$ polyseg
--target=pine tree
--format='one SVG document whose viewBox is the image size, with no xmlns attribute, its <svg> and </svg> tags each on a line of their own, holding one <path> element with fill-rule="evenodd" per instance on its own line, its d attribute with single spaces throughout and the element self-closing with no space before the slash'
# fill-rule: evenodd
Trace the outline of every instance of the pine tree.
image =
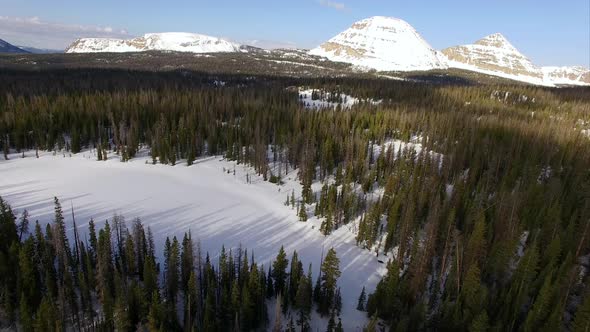
<svg viewBox="0 0 590 332">
<path fill-rule="evenodd" d="M 460 300 L 463 308 L 462 315 L 465 321 L 469 322 L 481 312 L 483 304 L 485 300 L 486 290 L 481 284 L 480 270 L 476 265 L 472 265 L 467 272 L 461 291 Z"/>
<path fill-rule="evenodd" d="M 288 296 L 286 296 L 291 304 L 295 303 L 295 299 L 299 284 L 300 278 L 304 277 L 303 272 L 303 267 L 301 263 L 298 258 L 297 251 L 294 251 L 290 262 L 289 285 L 288 289 L 289 291 Z"/>
<path fill-rule="evenodd" d="M 168 302 L 174 307 L 175 305 L 177 295 L 179 288 L 180 270 L 179 272 L 180 258 L 180 254 L 179 243 L 176 237 L 174 237 L 171 244 L 166 245 L 169 249 L 165 258 L 165 272 L 166 290 L 166 297 Z M 169 243 L 168 238 L 167 241 Z"/>
<path fill-rule="evenodd" d="M 337 285 L 337 281 L 341 274 L 339 267 L 339 260 L 334 249 L 332 247 L 326 255 L 321 267 L 321 293 L 319 311 L 322 315 L 326 315 L 332 307 Z"/>
<path fill-rule="evenodd" d="M 464 265 L 467 269 L 474 263 L 479 267 L 482 260 L 484 256 L 486 244 L 485 243 L 485 219 L 482 215 L 478 217 L 475 223 L 474 228 L 468 241 L 465 254 Z"/>
<path fill-rule="evenodd" d="M 181 264 L 180 268 L 181 270 L 181 286 L 184 293 L 187 293 L 190 286 L 189 281 L 191 274 L 194 270 L 194 254 L 192 238 L 190 232 L 189 233 L 185 233 L 182 242 L 182 250 L 180 258 Z"/>
<path fill-rule="evenodd" d="M 144 262 L 143 271 L 143 275 L 142 279 L 143 279 L 144 296 L 149 300 L 148 302 L 153 301 L 152 296 L 158 289 L 158 273 L 154 257 L 147 256 Z"/>
<path fill-rule="evenodd" d="M 358 299 L 357 305 L 356 309 L 360 311 L 364 311 L 365 310 L 366 294 L 365 287 L 363 286 L 362 290 Z"/>
<path fill-rule="evenodd" d="M 192 330 L 194 326 L 198 316 L 197 315 L 200 311 L 200 297 L 199 284 L 196 276 L 195 271 L 191 271 L 188 282 L 188 287 L 186 293 L 186 302 L 184 307 L 185 311 L 184 325 L 186 329 Z"/>
<path fill-rule="evenodd" d="M 23 331 L 33 331 L 33 325 L 34 321 L 33 318 L 33 314 L 31 311 L 29 304 L 29 300 L 26 298 L 24 293 L 21 293 L 19 304 L 19 320 L 21 327 Z"/>
<path fill-rule="evenodd" d="M 207 293 L 205 303 L 204 319 L 203 326 L 204 331 L 216 331 L 217 326 L 215 316 L 216 311 L 215 300 L 215 294 L 213 285 L 209 284 L 207 288 Z M 246 299 L 243 300 L 246 301 Z"/>
<path fill-rule="evenodd" d="M 332 220 L 332 215 L 330 214 L 328 214 L 326 218 L 323 220 L 321 225 L 320 228 L 321 233 L 325 236 L 329 235 L 331 233 L 333 225 Z"/>
<path fill-rule="evenodd" d="M 160 302 L 159 292 L 155 291 L 151 296 L 151 304 L 149 309 L 148 318 L 148 326 L 150 331 L 160 331 L 161 329 L 162 323 L 164 319 L 164 311 Z"/>
<path fill-rule="evenodd" d="M 298 316 L 297 323 L 301 328 L 302 331 L 306 331 L 309 330 L 309 321 L 312 305 L 311 265 L 310 264 L 307 276 L 302 276 L 300 277 L 295 298 L 295 307 L 298 311 Z"/>
<path fill-rule="evenodd" d="M 285 289 L 285 284 L 287 276 L 286 269 L 289 263 L 288 259 L 286 258 L 286 254 L 284 250 L 283 246 L 281 246 L 280 250 L 272 266 L 272 276 L 274 280 L 274 286 L 275 294 L 283 293 Z"/>
<path fill-rule="evenodd" d="M 104 228 L 99 231 L 98 244 L 97 266 L 98 274 L 97 280 L 98 288 L 99 298 L 103 307 L 105 324 L 109 326 L 113 323 L 114 297 L 114 270 L 111 240 L 110 224 L 106 221 Z"/>
<path fill-rule="evenodd" d="M 306 206 L 305 203 L 302 203 L 300 206 L 299 212 L 298 217 L 299 215 L 299 220 L 304 222 L 307 221 L 308 217 L 306 210 Z"/>
<path fill-rule="evenodd" d="M 548 275 L 545 280 L 531 308 L 528 313 L 525 323 L 524 328 L 525 331 L 538 331 L 542 323 L 550 314 L 551 307 L 551 302 L 555 288 L 553 284 L 551 275 Z"/>
<path fill-rule="evenodd" d="M 18 230 L 19 238 L 19 242 L 23 242 L 23 235 L 28 234 L 29 232 L 29 214 L 27 210 L 25 208 L 22 213 L 19 221 Z"/>
<path fill-rule="evenodd" d="M 89 235 L 90 253 L 92 260 L 93 264 L 96 260 L 98 243 L 95 227 L 94 220 L 91 218 L 88 225 L 89 227 Z"/>
<path fill-rule="evenodd" d="M 37 331 L 45 331 L 52 332 L 60 330 L 59 328 L 62 324 L 59 319 L 57 311 L 52 300 L 46 297 L 44 297 L 37 311 L 34 326 Z"/>
</svg>

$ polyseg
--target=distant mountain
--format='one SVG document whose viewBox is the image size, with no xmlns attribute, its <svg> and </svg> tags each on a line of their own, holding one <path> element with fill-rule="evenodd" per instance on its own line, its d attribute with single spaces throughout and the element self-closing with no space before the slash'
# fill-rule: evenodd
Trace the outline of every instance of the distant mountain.
<svg viewBox="0 0 590 332">
<path fill-rule="evenodd" d="M 33 47 L 25 46 L 20 46 L 19 44 L 18 48 L 19 48 L 33 54 L 51 54 L 64 53 L 64 50 L 52 49 L 42 49 Z"/>
<path fill-rule="evenodd" d="M 500 33 L 496 33 L 485 37 L 469 45 L 461 45 L 443 49 L 442 52 L 447 58 L 449 67 L 459 68 L 512 79 L 538 84 L 542 84 L 544 79 L 543 73 L 541 69 L 533 64 L 526 56 L 521 53 Z"/>
<path fill-rule="evenodd" d="M 0 53 L 29 53 L 29 52 L 13 45 L 1 39 L 0 40 Z"/>
<path fill-rule="evenodd" d="M 108 52 L 120 53 L 121 52 L 138 52 L 154 50 L 200 53 L 233 52 L 240 52 L 240 45 L 219 38 L 199 34 L 187 33 L 152 33 L 137 38 L 125 40 L 121 39 L 97 38 L 83 38 L 76 41 L 66 49 L 65 53 L 85 53 Z"/>
<path fill-rule="evenodd" d="M 456 46 L 443 49 L 442 53 L 446 56 L 449 67 L 459 68 L 534 84 L 551 86 L 558 85 L 590 85 L 590 71 L 582 67 L 538 67 L 527 57 L 520 52 L 500 33 L 495 33 L 479 40 L 472 44 Z"/>
<path fill-rule="evenodd" d="M 118 53 L 151 51 L 205 53 L 241 52 L 300 59 L 319 62 L 328 60 L 352 65 L 352 70 L 402 71 L 406 72 L 438 69 L 457 68 L 529 83 L 539 85 L 553 86 L 558 85 L 590 85 L 590 70 L 583 67 L 541 67 L 534 64 L 528 57 L 523 54 L 500 33 L 489 35 L 471 44 L 455 46 L 438 51 L 432 48 L 426 40 L 408 23 L 400 19 L 381 16 L 374 16 L 356 22 L 350 27 L 312 50 L 266 50 L 256 47 L 234 43 L 220 38 L 194 33 L 153 33 L 132 39 L 86 38 L 78 39 L 66 49 L 64 53 L 88 53 L 109 52 Z M 58 53 L 53 50 L 41 50 L 33 48 L 18 48 L 0 40 L 0 52 Z"/>
<path fill-rule="evenodd" d="M 381 71 L 410 71 L 446 68 L 446 64 L 439 57 L 439 53 L 431 47 L 413 27 L 405 21 L 396 18 L 376 16 L 356 22 L 352 26 L 308 53 L 313 55 L 322 56 L 334 61 L 349 63 L 359 66 L 375 69 Z"/>
<path fill-rule="evenodd" d="M 541 68 L 543 72 L 545 80 L 551 82 L 556 85 L 590 85 L 590 69 L 579 66 L 573 66 L 571 67 L 543 67 Z"/>
</svg>

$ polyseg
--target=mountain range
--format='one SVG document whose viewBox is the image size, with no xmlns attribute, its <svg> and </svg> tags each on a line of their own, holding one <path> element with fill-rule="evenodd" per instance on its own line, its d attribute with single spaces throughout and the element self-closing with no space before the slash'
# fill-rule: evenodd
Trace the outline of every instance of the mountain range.
<svg viewBox="0 0 590 332">
<path fill-rule="evenodd" d="M 310 54 L 322 56 L 334 61 L 344 62 L 381 71 L 406 71 L 457 68 L 539 85 L 553 86 L 558 85 L 590 85 L 590 71 L 582 67 L 543 67 L 537 66 L 517 49 L 500 33 L 489 35 L 471 44 L 449 47 L 439 52 L 433 49 L 411 25 L 400 19 L 376 16 L 355 22 L 351 27 L 310 51 Z"/>
<path fill-rule="evenodd" d="M 552 86 L 565 85 L 590 85 L 590 70 L 581 66 L 565 67 L 543 67 L 536 65 L 513 45 L 500 33 L 492 34 L 470 44 L 449 47 L 442 50 L 436 50 L 408 23 L 400 19 L 381 16 L 375 16 L 355 22 L 347 29 L 306 53 L 310 56 L 325 60 L 350 64 L 354 70 L 373 70 L 381 72 L 403 72 L 437 70 L 456 68 L 538 85 Z M 200 34 L 174 32 L 170 33 L 153 33 L 131 39 L 93 38 L 78 39 L 65 50 L 66 53 L 128 52 L 161 51 L 200 53 L 249 52 L 258 49 L 219 38 Z M 0 40 L 0 52 L 27 52 Z"/>
<path fill-rule="evenodd" d="M 162 51 L 170 51 L 200 53 L 235 52 L 240 51 L 240 45 L 215 37 L 191 33 L 181 33 L 172 32 L 168 33 L 153 33 L 127 40 L 119 39 L 95 38 L 83 38 L 76 41 L 66 49 L 65 53 L 84 53 L 107 52 L 137 52 L 153 50 Z"/>
<path fill-rule="evenodd" d="M 22 53 L 20 54 L 31 53 L 23 49 L 13 45 L 1 39 L 0 40 L 0 53 Z"/>
</svg>

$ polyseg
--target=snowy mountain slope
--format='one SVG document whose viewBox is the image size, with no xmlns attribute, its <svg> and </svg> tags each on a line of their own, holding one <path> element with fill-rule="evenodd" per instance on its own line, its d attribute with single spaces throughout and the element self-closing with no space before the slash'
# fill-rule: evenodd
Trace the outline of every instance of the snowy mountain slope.
<svg viewBox="0 0 590 332">
<path fill-rule="evenodd" d="M 155 243 L 161 254 L 166 236 L 182 238 L 183 233 L 191 230 L 194 239 L 200 241 L 204 253 L 208 251 L 215 262 L 222 244 L 228 249 L 247 248 L 259 262 L 269 266 L 283 244 L 289 256 L 296 249 L 305 266 L 312 262 L 314 273 L 319 273 L 321 254 L 333 246 L 340 259 L 341 276 L 338 283 L 343 291 L 342 322 L 347 331 L 360 331 L 367 321 L 366 312 L 356 311 L 357 299 L 363 286 L 371 293 L 385 272 L 385 264 L 380 264 L 373 253 L 356 246 L 355 235 L 344 225 L 325 238 L 319 231 L 320 221 L 314 217 L 305 222 L 299 222 L 295 210 L 284 205 L 285 197 L 294 190 L 297 196 L 301 191 L 296 169 L 283 178 L 285 184 L 280 187 L 265 181 L 251 168 L 214 157 L 200 159 L 190 167 L 180 163 L 175 166 L 146 164 L 150 157 L 137 157 L 126 163 L 121 163 L 118 156 L 112 154 L 107 162 L 97 162 L 93 152 L 87 151 L 71 156 L 53 155 L 49 152 L 41 153 L 38 160 L 32 151 L 26 153 L 27 158 L 20 158 L 20 154 L 13 154 L 9 160 L 0 159 L 0 195 L 19 213 L 26 208 L 33 219 L 43 224 L 53 221 L 53 197 L 57 196 L 65 207 L 73 206 L 79 231 L 86 234 L 88 221 L 93 217 L 99 228 L 117 212 L 129 222 L 138 216 L 153 231 Z M 327 320 L 315 320 L 314 330 L 325 331 Z M 72 236 L 71 216 L 68 212 L 65 218 Z M 248 174 L 251 183 L 246 182 Z"/>
<path fill-rule="evenodd" d="M 526 82 L 537 84 L 546 84 L 542 70 L 531 62 L 531 60 L 521 53 L 500 33 L 496 33 L 485 37 L 477 41 L 473 44 L 450 47 L 442 50 L 442 53 L 447 57 L 449 67 L 464 69 Z"/>
<path fill-rule="evenodd" d="M 590 70 L 586 68 L 580 66 L 566 67 L 557 67 L 550 66 L 541 68 L 544 76 L 545 81 L 552 83 L 556 85 L 590 85 Z"/>
<path fill-rule="evenodd" d="M 0 53 L 29 53 L 29 52 L 11 44 L 1 39 L 0 40 Z"/>
<path fill-rule="evenodd" d="M 347 29 L 316 48 L 312 49 L 309 53 L 313 55 L 322 56 L 334 61 L 349 63 L 357 66 L 370 68 L 382 71 L 403 71 L 426 70 L 446 67 L 445 63 L 439 57 L 439 53 L 430 46 L 411 25 L 400 19 L 379 16 L 375 16 L 357 22 Z"/>
<path fill-rule="evenodd" d="M 240 45 L 219 38 L 199 34 L 170 32 L 172 33 L 155 33 L 147 34 L 141 37 L 126 40 L 120 39 L 98 38 L 83 38 L 78 40 L 73 43 L 66 49 L 66 53 L 83 53 L 106 52 L 138 52 L 154 50 L 199 53 L 234 52 L 240 51 Z"/>
</svg>

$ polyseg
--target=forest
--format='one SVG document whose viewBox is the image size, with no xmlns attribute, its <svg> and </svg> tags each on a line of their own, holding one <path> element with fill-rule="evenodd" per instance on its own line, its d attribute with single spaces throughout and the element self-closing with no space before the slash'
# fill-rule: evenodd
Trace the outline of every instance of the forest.
<svg viewBox="0 0 590 332">
<path fill-rule="evenodd" d="M 145 331 L 246 331 L 268 329 L 282 331 L 282 317 L 289 317 L 288 331 L 310 330 L 310 315 L 313 308 L 321 315 L 329 318 L 330 331 L 344 331 L 339 319 L 342 303 L 337 282 L 340 274 L 338 257 L 333 249 L 328 250 L 323 260 L 317 280 L 313 281 L 311 263 L 306 269 L 295 250 L 289 259 L 282 246 L 269 268 L 256 264 L 253 252 L 250 257 L 248 249 L 239 247 L 235 252 L 222 246 L 217 263 L 211 260 L 208 252 L 203 256 L 199 242 L 194 241 L 190 232 L 184 234 L 182 240 L 166 238 L 161 265 L 157 260 L 158 253 L 150 227 L 146 229 L 139 218 L 133 220 L 131 228 L 127 228 L 124 216 L 116 215 L 97 232 L 94 221 L 89 220 L 89 234 L 79 234 L 73 218 L 74 240 L 70 246 L 64 214 L 59 199 L 54 197 L 55 211 L 54 221 L 43 229 L 38 221 L 31 226 L 27 210 L 17 217 L 9 204 L 0 198 L 0 232 L 3 241 L 0 246 L 2 311 L 4 327 L 26 331 Z M 268 306 L 271 300 L 275 303 L 273 325 L 269 326 Z"/>
<path fill-rule="evenodd" d="M 370 317 L 366 330 L 417 331 L 588 331 L 590 323 L 590 289 L 588 285 L 590 259 L 590 88 L 555 89 L 509 84 L 433 84 L 362 77 L 305 78 L 178 71 L 154 72 L 111 69 L 63 69 L 43 71 L 7 70 L 0 81 L 0 138 L 4 159 L 24 151 L 78 152 L 93 148 L 100 163 L 112 152 L 123 162 L 133 159 L 139 151 L 149 151 L 152 164 L 190 165 L 203 156 L 217 155 L 252 167 L 263 179 L 279 184 L 285 173 L 297 169 L 303 192 L 288 195 L 285 203 L 294 205 L 302 223 L 309 219 L 308 210 L 322 220 L 321 233 L 327 236 L 343 225 L 355 225 L 357 246 L 386 257 L 387 272 L 374 291 L 360 294 L 357 308 Z M 14 216 L 7 202 L 2 202 L 1 281 L 1 309 L 9 324 L 18 324 L 25 330 L 63 330 L 66 326 L 102 330 L 186 330 L 211 331 L 271 329 L 265 304 L 273 298 L 279 311 L 293 308 L 298 314 L 288 325 L 291 330 L 305 330 L 311 307 L 330 319 L 328 331 L 338 331 L 338 258 L 328 251 L 321 267 L 321 279 L 312 282 L 308 270 L 293 252 L 290 268 L 283 250 L 270 267 L 258 266 L 246 250 L 222 254 L 217 264 L 196 254 L 189 233 L 183 240 L 169 239 L 163 249 L 165 260 L 160 272 L 149 234 L 137 220 L 129 230 L 115 218 L 96 235 L 92 230 L 87 240 L 66 238 L 58 200 L 54 223 L 43 232 L 40 224 L 28 234 L 25 219 Z M 315 110 L 306 108 L 297 90 L 301 87 L 381 102 Z M 421 145 L 419 152 L 407 143 L 395 150 L 395 141 Z M 321 191 L 311 190 L 314 183 L 321 183 Z"/>
</svg>

